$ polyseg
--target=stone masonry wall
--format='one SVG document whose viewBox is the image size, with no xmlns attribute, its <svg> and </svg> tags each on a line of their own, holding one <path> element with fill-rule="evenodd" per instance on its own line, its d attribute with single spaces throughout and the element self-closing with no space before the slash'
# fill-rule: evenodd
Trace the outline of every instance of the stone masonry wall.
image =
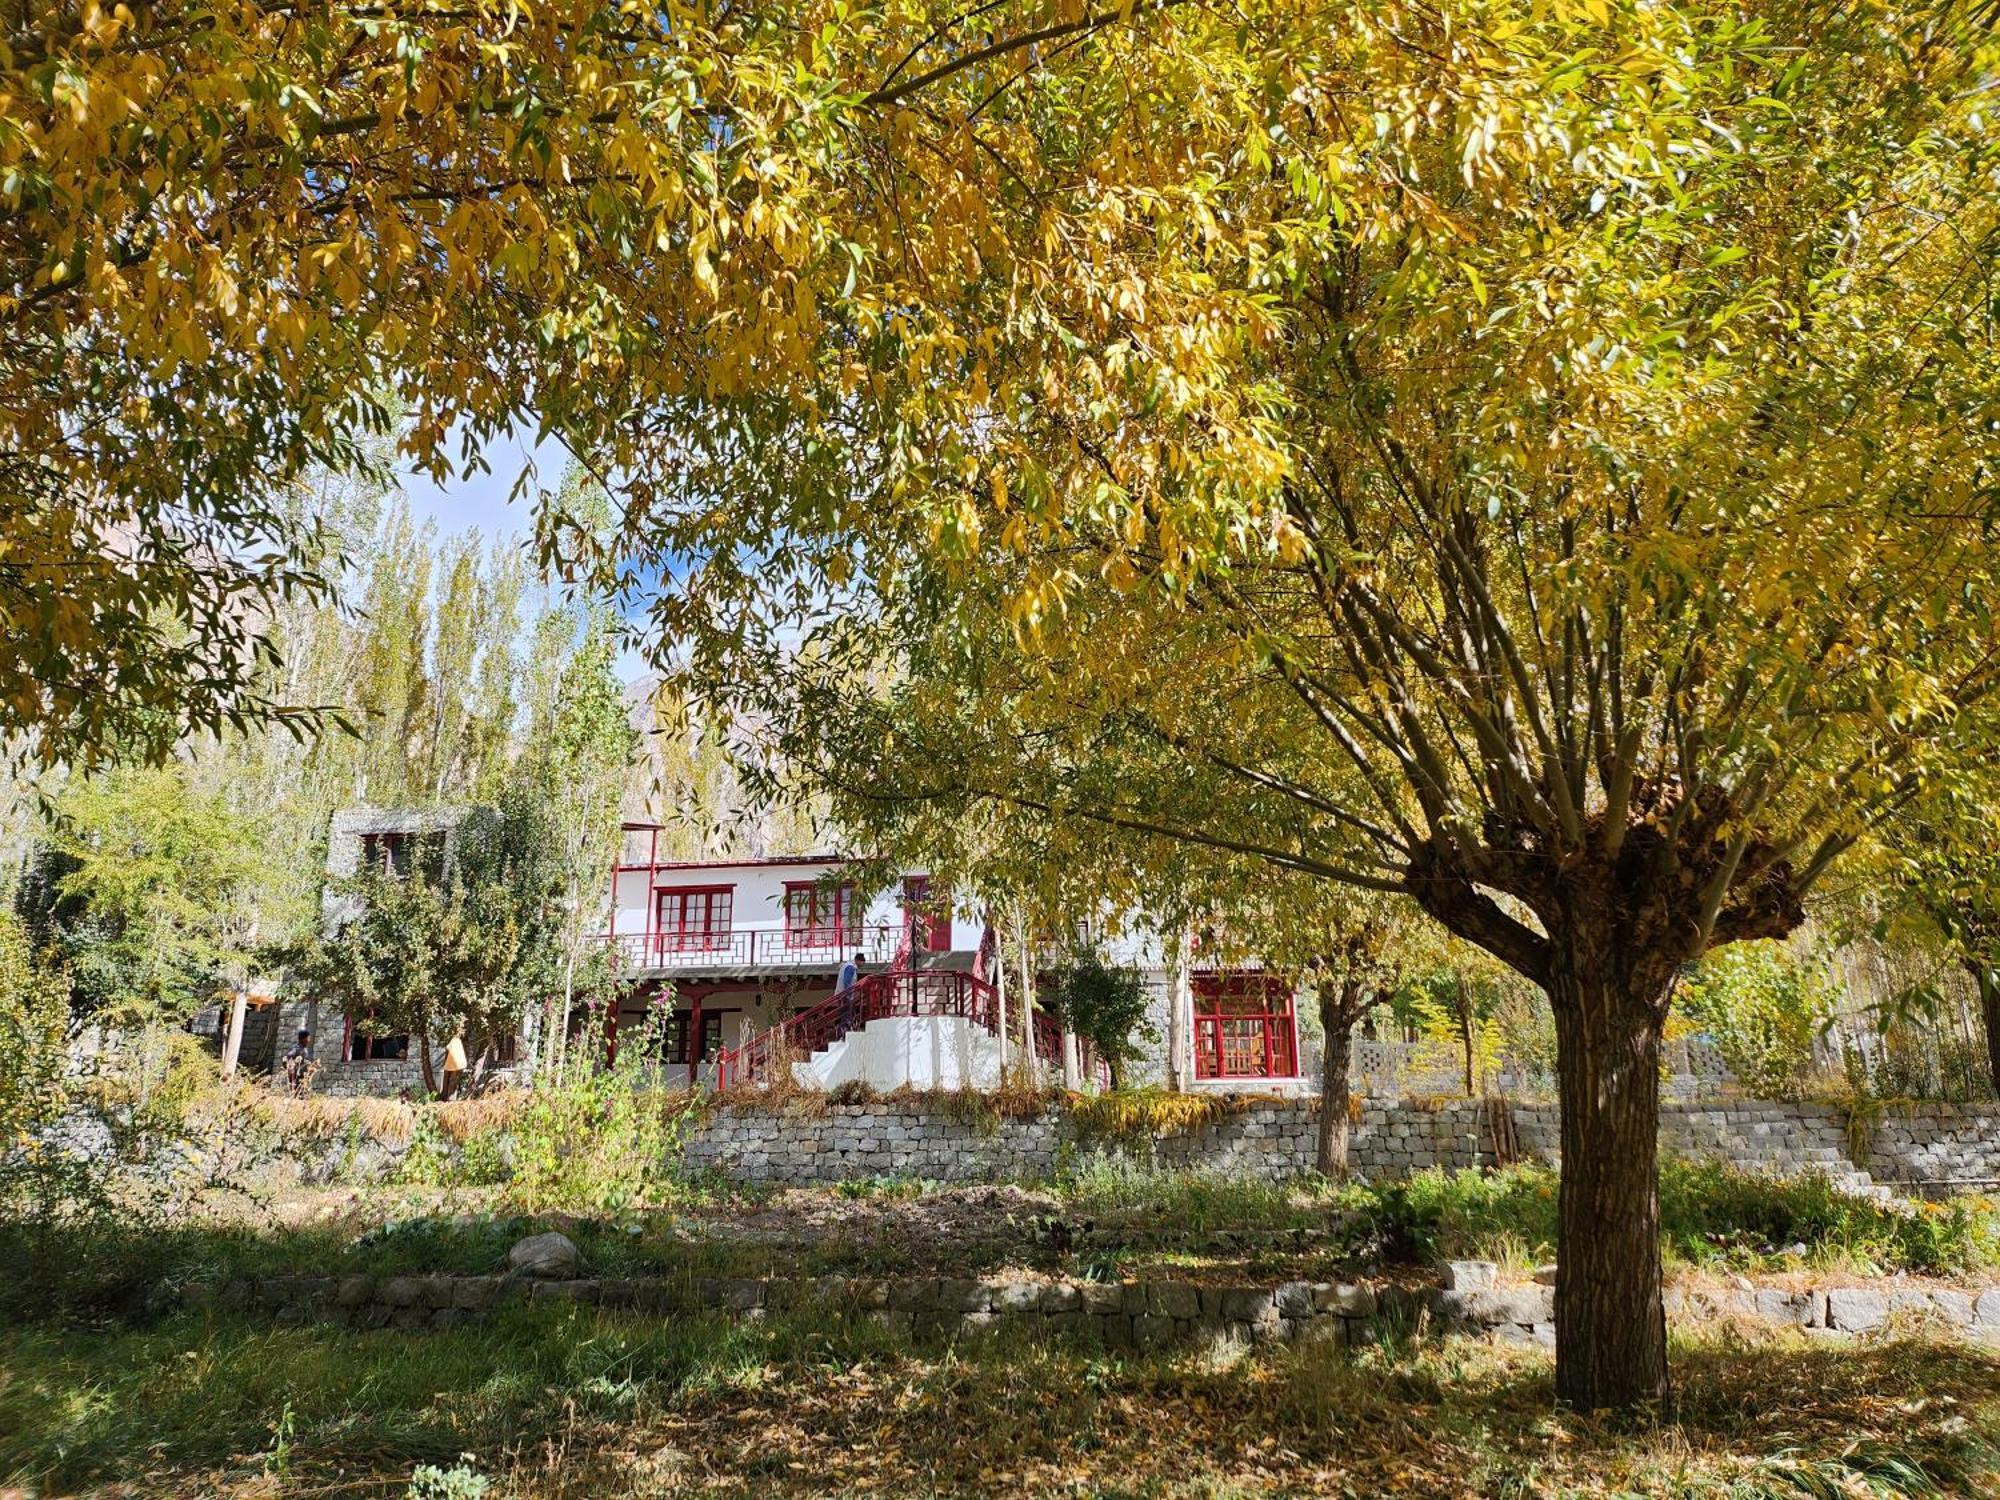
<svg viewBox="0 0 2000 1500">
<path fill-rule="evenodd" d="M 1097 1338 L 1108 1346 L 1155 1345 L 1207 1337 L 1252 1341 L 1300 1338 L 1360 1346 L 1386 1325 L 1552 1346 L 1555 1332 L 1553 1291 L 1547 1284 L 1498 1284 L 1490 1263 L 1454 1263 L 1443 1287 L 1411 1287 L 1384 1282 L 1203 1285 L 1169 1281 L 1088 1282 L 953 1278 L 722 1278 L 537 1280 L 518 1276 L 383 1275 L 288 1276 L 164 1287 L 165 1296 L 190 1305 L 266 1313 L 286 1322 L 320 1321 L 359 1327 L 447 1327 L 475 1320 L 511 1300 L 579 1302 L 662 1313 L 705 1313 L 757 1320 L 776 1310 L 828 1307 L 920 1333 L 972 1331 L 1008 1322 Z M 1923 1322 L 1979 1342 L 2000 1343 L 2000 1289 L 1834 1287 L 1801 1289 L 1692 1290 L 1676 1287 L 1666 1297 L 1669 1316 L 1694 1323 L 1739 1316 L 1831 1334 L 1870 1333 L 1898 1322 Z"/>
<path fill-rule="evenodd" d="M 688 1143 L 689 1164 L 748 1181 L 808 1185 L 875 1176 L 910 1176 L 949 1182 L 1038 1179 L 1096 1151 L 1169 1167 L 1187 1167 L 1278 1180 L 1304 1171 L 1313 1160 L 1317 1101 L 1259 1101 L 1187 1132 L 1139 1142 L 1093 1139 L 1057 1110 L 1025 1118 L 970 1120 L 919 1101 L 888 1101 L 826 1106 L 823 1112 L 775 1111 L 751 1105 L 722 1105 L 703 1120 Z M 1908 1187 L 1973 1186 L 2000 1174 L 2000 1107 L 1928 1105 L 1883 1116 L 1865 1135 L 1867 1171 L 1853 1165 L 1846 1113 L 1821 1104 L 1732 1100 L 1662 1107 L 1662 1145 L 1671 1153 L 1782 1173 L 1814 1168 L 1858 1188 L 1877 1182 Z M 1556 1158 L 1560 1133 L 1553 1104 L 1512 1105 L 1500 1119 L 1485 1100 L 1366 1104 L 1353 1132 L 1352 1158 L 1362 1175 L 1390 1179 L 1432 1166 L 1463 1169 L 1493 1162 L 1496 1125 L 1512 1131 L 1516 1155 L 1549 1162 Z"/>
</svg>

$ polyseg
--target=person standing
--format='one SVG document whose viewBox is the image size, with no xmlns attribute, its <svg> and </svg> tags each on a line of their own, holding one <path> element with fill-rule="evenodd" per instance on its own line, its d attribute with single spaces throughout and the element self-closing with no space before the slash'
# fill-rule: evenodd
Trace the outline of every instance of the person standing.
<svg viewBox="0 0 2000 1500">
<path fill-rule="evenodd" d="M 837 977 L 835 993 L 842 998 L 841 1014 L 841 1029 L 843 1034 L 854 1029 L 858 1022 L 858 997 L 852 992 L 859 979 L 859 965 L 865 956 L 857 951 L 852 959 L 842 964 Z"/>
<path fill-rule="evenodd" d="M 294 1045 L 283 1058 L 283 1072 L 288 1088 L 295 1093 L 303 1093 L 309 1068 L 311 1064 L 311 1032 L 306 1029 L 300 1029 Z"/>
<path fill-rule="evenodd" d="M 467 1054 L 462 1032 L 455 1032 L 445 1048 L 443 1064 L 443 1079 L 440 1100 L 448 1100 L 453 1098 L 461 1082 L 467 1063 Z"/>
</svg>

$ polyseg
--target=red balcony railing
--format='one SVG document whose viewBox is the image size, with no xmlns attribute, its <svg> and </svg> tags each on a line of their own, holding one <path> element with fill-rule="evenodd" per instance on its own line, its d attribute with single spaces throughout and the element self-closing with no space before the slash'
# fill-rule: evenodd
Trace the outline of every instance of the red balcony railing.
<svg viewBox="0 0 2000 1500">
<path fill-rule="evenodd" d="M 717 1071 L 717 1087 L 724 1089 L 741 1084 L 767 1084 L 778 1064 L 812 1056 L 876 1019 L 891 1017 L 942 1016 L 963 1018 L 998 1034 L 998 998 L 993 986 L 963 970 L 896 970 L 864 976 L 851 986 L 720 1056 Z"/>
<path fill-rule="evenodd" d="M 610 943 L 619 966 L 643 970 L 681 970 L 779 968 L 834 969 L 860 952 L 868 963 L 891 963 L 900 955 L 905 934 L 901 924 L 874 924 L 844 928 L 735 927 L 727 931 L 681 930 L 605 935 L 602 940 Z"/>
</svg>

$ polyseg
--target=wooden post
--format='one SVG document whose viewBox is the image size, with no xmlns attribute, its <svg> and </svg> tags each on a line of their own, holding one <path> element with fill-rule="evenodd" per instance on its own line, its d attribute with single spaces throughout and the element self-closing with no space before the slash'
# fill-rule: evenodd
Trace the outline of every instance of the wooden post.
<svg viewBox="0 0 2000 1500">
<path fill-rule="evenodd" d="M 240 983 L 234 989 L 227 1032 L 222 1052 L 221 1073 L 224 1078 L 233 1077 L 237 1068 L 245 1025 L 247 1005 L 247 987 Z"/>
<path fill-rule="evenodd" d="M 999 1044 L 998 1059 L 998 1085 L 1004 1087 L 1006 1082 L 1009 1054 L 1008 1013 L 1006 983 L 1006 965 L 1003 959 L 995 965 L 994 980 L 996 1000 L 996 1023 Z"/>
<path fill-rule="evenodd" d="M 1171 1091 L 1184 1091 L 1188 1085 L 1189 1018 L 1191 1013 L 1190 972 L 1185 934 L 1172 939 L 1172 958 L 1168 981 L 1167 1086 Z"/>
</svg>

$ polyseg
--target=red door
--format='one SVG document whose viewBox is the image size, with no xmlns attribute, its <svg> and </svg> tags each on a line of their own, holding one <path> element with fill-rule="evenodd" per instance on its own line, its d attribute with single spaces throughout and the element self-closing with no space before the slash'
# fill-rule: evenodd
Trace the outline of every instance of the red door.
<svg viewBox="0 0 2000 1500">
<path fill-rule="evenodd" d="M 929 876 L 912 876 L 903 881 L 903 909 L 906 946 L 911 952 L 942 952 L 950 950 L 951 928 L 947 897 L 933 895 L 932 883 Z"/>
</svg>

